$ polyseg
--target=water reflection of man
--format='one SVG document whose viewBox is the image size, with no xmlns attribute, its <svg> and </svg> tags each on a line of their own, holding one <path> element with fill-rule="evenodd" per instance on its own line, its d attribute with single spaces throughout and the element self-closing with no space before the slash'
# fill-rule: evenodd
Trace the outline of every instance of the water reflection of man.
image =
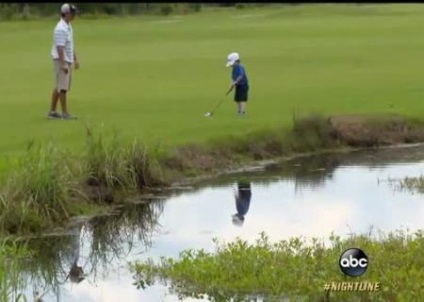
<svg viewBox="0 0 424 302">
<path fill-rule="evenodd" d="M 235 225 L 239 226 L 243 225 L 245 219 L 245 215 L 246 215 L 249 209 L 252 194 L 251 191 L 251 186 L 250 182 L 238 182 L 238 189 L 236 194 L 235 195 L 237 213 L 232 216 L 232 220 Z"/>
<path fill-rule="evenodd" d="M 78 265 L 79 260 L 80 256 L 80 239 L 81 233 L 83 226 L 81 225 L 77 225 L 71 228 L 73 234 L 72 239 L 72 243 L 69 250 L 67 254 L 67 260 L 71 267 L 68 276 L 69 280 L 73 283 L 79 283 L 85 279 L 84 274 L 82 267 Z"/>
<path fill-rule="evenodd" d="M 84 272 L 81 266 L 78 266 L 77 262 L 74 262 L 69 273 L 70 281 L 73 283 L 79 283 L 85 279 L 84 274 Z"/>
</svg>

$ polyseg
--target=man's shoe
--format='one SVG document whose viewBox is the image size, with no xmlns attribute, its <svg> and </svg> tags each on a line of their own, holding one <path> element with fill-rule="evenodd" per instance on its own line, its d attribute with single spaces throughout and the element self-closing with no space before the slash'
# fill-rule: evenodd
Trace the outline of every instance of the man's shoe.
<svg viewBox="0 0 424 302">
<path fill-rule="evenodd" d="M 49 112 L 47 116 L 49 119 L 59 119 L 63 117 L 58 113 L 56 112 Z"/>
<path fill-rule="evenodd" d="M 75 120 L 78 118 L 75 116 L 73 116 L 69 114 L 62 114 L 62 119 L 67 120 Z"/>
</svg>

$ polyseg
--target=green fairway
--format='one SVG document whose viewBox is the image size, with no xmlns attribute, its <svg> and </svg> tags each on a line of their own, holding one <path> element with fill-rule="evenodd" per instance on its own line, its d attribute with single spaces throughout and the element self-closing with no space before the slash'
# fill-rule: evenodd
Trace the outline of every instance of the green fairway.
<svg viewBox="0 0 424 302">
<path fill-rule="evenodd" d="M 29 139 L 41 140 L 54 139 L 62 146 L 77 150 L 84 142 L 84 127 L 86 123 L 119 131 L 127 138 L 138 136 L 149 144 L 160 143 L 166 146 L 189 142 L 202 142 L 226 134 L 241 135 L 252 131 L 291 123 L 293 110 L 326 114 L 394 112 L 419 118 L 424 111 L 424 67 L 424 5 L 399 5 L 318 5 L 284 8 L 214 11 L 184 16 L 115 18 L 99 20 L 75 20 L 73 24 L 76 48 L 82 68 L 74 73 L 72 90 L 70 94 L 70 111 L 79 117 L 79 121 L 50 121 L 45 118 L 49 105 L 53 79 L 50 55 L 52 32 L 57 20 L 0 23 L 1 49 L 0 53 L 1 69 L 0 126 L 2 130 L 0 154 L 13 156 L 23 151 Z M 231 95 L 211 120 L 202 115 L 222 99 L 230 83 L 230 70 L 225 67 L 226 55 L 234 50 L 240 52 L 248 74 L 251 87 L 246 119 L 235 115 L 235 106 Z"/>
</svg>

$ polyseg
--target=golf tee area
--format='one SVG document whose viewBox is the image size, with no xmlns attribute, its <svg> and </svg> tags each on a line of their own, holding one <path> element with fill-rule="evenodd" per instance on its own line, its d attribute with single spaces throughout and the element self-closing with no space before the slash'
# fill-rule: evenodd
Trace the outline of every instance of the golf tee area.
<svg viewBox="0 0 424 302">
<path fill-rule="evenodd" d="M 240 9 L 212 9 L 185 15 L 94 18 L 83 17 L 73 20 L 75 47 L 82 67 L 74 71 L 68 99 L 69 110 L 78 116 L 78 121 L 47 120 L 53 78 L 50 54 L 52 34 L 57 19 L 1 22 L 0 125 L 2 132 L 0 143 L 0 170 L 6 184 L 0 194 L 0 201 L 29 198 L 49 200 L 53 194 L 58 205 L 51 204 L 52 211 L 35 209 L 25 231 L 33 231 L 32 225 L 46 224 L 34 218 L 42 212 L 57 222 L 86 208 L 66 203 L 76 195 L 61 192 L 82 182 L 89 186 L 104 187 L 100 197 L 108 196 L 107 190 L 132 184 L 140 189 L 171 182 L 181 175 L 196 176 L 201 172 L 217 171 L 249 160 L 268 159 L 305 152 L 312 152 L 343 147 L 364 147 L 424 141 L 424 56 L 424 6 L 419 4 L 341 4 L 277 5 L 271 7 Z M 246 114 L 243 118 L 237 115 L 233 94 L 225 95 L 231 82 L 231 69 L 225 67 L 226 56 L 233 51 L 239 52 L 249 78 L 250 88 Z M 15 225 L 11 215 L 7 222 L 0 216 L 1 226 L 8 233 L 18 232 L 24 224 Z M 83 165 L 57 173 L 57 167 L 66 167 L 71 158 L 81 158 Z M 122 172 L 119 185 L 106 176 L 107 168 Z M 224 102 L 209 119 L 204 115 L 224 98 Z M 118 167 L 120 158 L 134 169 L 129 172 Z M 107 152 L 119 152 L 119 146 L 130 146 L 118 156 L 108 156 Z M 29 193 L 42 186 L 45 195 Z M 119 136 L 119 143 L 102 144 Z M 57 190 L 51 193 L 50 182 L 56 182 Z M 0 203 L 5 217 L 7 202 Z M 17 209 L 6 213 L 20 215 Z M 36 152 L 27 146 L 39 146 Z M 83 189 L 89 195 L 90 189 Z"/>
</svg>

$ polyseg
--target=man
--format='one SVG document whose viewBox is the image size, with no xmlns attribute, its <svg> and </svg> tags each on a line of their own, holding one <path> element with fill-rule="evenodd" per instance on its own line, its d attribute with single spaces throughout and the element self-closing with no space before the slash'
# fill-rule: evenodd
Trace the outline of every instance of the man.
<svg viewBox="0 0 424 302">
<path fill-rule="evenodd" d="M 238 115 L 244 116 L 246 109 L 246 103 L 248 100 L 249 83 L 246 72 L 245 67 L 241 64 L 240 57 L 238 53 L 235 52 L 228 55 L 226 67 L 232 67 L 232 83 L 231 90 L 235 87 L 235 91 L 234 100 L 237 104 L 238 110 Z"/>
<path fill-rule="evenodd" d="M 237 213 L 232 216 L 233 225 L 234 224 L 238 226 L 242 226 L 244 222 L 245 218 L 245 216 L 247 213 L 249 209 L 252 195 L 251 188 L 251 184 L 248 182 L 238 182 L 238 194 L 235 195 Z"/>
<path fill-rule="evenodd" d="M 67 93 L 70 89 L 72 73 L 72 67 L 79 68 L 79 62 L 74 49 L 73 34 L 72 26 L 70 22 L 74 19 L 76 14 L 79 13 L 78 9 L 73 5 L 65 3 L 61 7 L 61 18 L 54 30 L 53 41 L 53 45 L 51 53 L 53 59 L 55 82 L 55 86 L 52 93 L 50 113 L 49 111 L 48 116 L 50 118 L 57 119 L 61 118 L 67 120 L 72 119 L 76 119 L 76 117 L 69 114 L 67 106 Z M 60 99 L 62 114 L 56 113 L 57 104 Z"/>
<path fill-rule="evenodd" d="M 81 241 L 81 237 L 84 231 L 84 223 L 79 223 L 74 225 L 70 227 L 71 235 L 71 240 L 72 240 L 66 250 L 63 250 L 62 258 L 67 262 L 65 263 L 70 265 L 70 269 L 67 278 L 73 283 L 78 283 L 82 282 L 85 278 L 84 270 L 83 270 L 82 266 L 79 266 L 78 263 L 80 259 Z"/>
</svg>

